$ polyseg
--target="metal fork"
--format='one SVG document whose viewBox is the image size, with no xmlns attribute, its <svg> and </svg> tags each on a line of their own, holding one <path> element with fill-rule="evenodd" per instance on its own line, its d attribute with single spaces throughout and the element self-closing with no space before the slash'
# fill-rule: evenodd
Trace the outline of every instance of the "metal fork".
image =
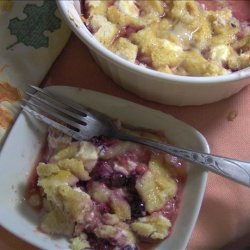
<svg viewBox="0 0 250 250">
<path fill-rule="evenodd" d="M 234 159 L 195 151 L 176 147 L 171 145 L 134 136 L 126 133 L 118 129 L 113 120 L 107 116 L 101 113 L 81 105 L 65 98 L 61 98 L 35 86 L 31 86 L 35 92 L 33 93 L 25 92 L 30 98 L 23 100 L 27 104 L 22 106 L 23 110 L 31 114 L 38 119 L 47 124 L 59 130 L 77 140 L 89 140 L 95 136 L 103 136 L 116 138 L 122 140 L 130 141 L 148 146 L 165 152 L 195 164 L 203 168 L 242 184 L 250 187 L 250 162 L 246 162 Z"/>
</svg>

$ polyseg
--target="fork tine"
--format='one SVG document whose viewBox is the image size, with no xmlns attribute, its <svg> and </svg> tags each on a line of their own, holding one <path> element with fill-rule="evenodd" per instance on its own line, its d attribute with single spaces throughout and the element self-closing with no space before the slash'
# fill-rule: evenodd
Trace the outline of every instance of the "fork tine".
<svg viewBox="0 0 250 250">
<path fill-rule="evenodd" d="M 50 126 L 54 127 L 54 128 L 59 130 L 60 131 L 61 131 L 67 135 L 75 139 L 76 140 L 81 140 L 85 138 L 80 134 L 77 133 L 73 130 L 57 122 L 56 121 L 49 118 L 27 106 L 21 105 L 22 109 L 33 116 L 37 119 L 45 123 Z"/>
<path fill-rule="evenodd" d="M 46 99 L 42 98 L 41 98 L 37 95 L 36 95 L 26 92 L 27 95 L 33 98 L 31 99 L 34 100 L 43 104 L 47 105 L 52 108 L 65 114 L 73 119 L 77 122 L 78 122 L 83 125 L 86 125 L 86 121 L 85 123 L 84 120 L 83 116 L 81 116 L 75 113 L 60 107 L 59 106 L 47 101 Z"/>
<path fill-rule="evenodd" d="M 63 108 L 71 109 L 71 111 L 76 111 L 76 109 L 78 113 L 83 116 L 90 115 L 92 115 L 92 113 L 90 114 L 89 111 L 90 109 L 83 106 L 71 100 L 70 99 L 70 104 L 64 97 L 64 100 L 63 100 L 59 97 L 52 94 L 47 91 L 44 90 L 36 86 L 30 85 L 31 88 L 48 97 L 54 102 L 59 103 L 57 104 L 62 105 L 65 107 Z"/>
<path fill-rule="evenodd" d="M 100 117 L 103 121 L 109 119 L 110 121 L 110 118 L 106 118 L 108 117 L 102 113 L 101 112 L 88 107 L 86 107 L 81 104 L 75 102 L 75 101 L 68 99 L 64 97 L 63 99 L 60 97 L 53 94 L 48 91 L 42 89 L 38 87 L 31 85 L 30 86 L 31 88 L 35 90 L 37 90 L 38 93 L 44 95 L 50 99 L 51 101 L 52 102 L 57 104 L 55 105 L 62 107 L 62 108 L 75 113 L 78 113 L 78 115 L 82 116 L 82 120 L 84 121 L 84 117 L 87 117 L 88 115 L 88 122 L 91 120 L 96 120 L 94 121 L 100 120 Z"/>
<path fill-rule="evenodd" d="M 52 119 L 54 119 L 53 118 L 62 122 L 79 132 L 84 126 L 78 123 L 77 123 L 66 116 L 61 112 L 57 112 L 50 107 L 38 102 L 41 105 L 36 104 L 32 99 L 28 100 L 24 99 L 22 100 L 28 104 L 26 105 L 32 106 L 39 110 L 41 110 L 44 114 L 48 116 Z"/>
</svg>

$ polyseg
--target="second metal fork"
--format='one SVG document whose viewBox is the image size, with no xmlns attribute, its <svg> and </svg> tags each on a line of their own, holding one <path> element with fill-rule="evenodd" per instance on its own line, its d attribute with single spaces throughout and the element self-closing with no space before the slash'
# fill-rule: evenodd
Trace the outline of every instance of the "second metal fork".
<svg viewBox="0 0 250 250">
<path fill-rule="evenodd" d="M 134 136 L 126 133 L 118 129 L 113 120 L 107 116 L 101 113 L 91 109 L 69 100 L 63 99 L 35 86 L 31 86 L 37 93 L 27 93 L 31 98 L 24 100 L 26 104 L 22 106 L 24 111 L 28 112 L 38 119 L 68 135 L 77 140 L 89 140 L 95 136 L 104 136 L 116 138 L 122 140 L 130 141 L 148 146 L 165 152 L 188 161 L 215 173 L 247 186 L 250 186 L 250 163 L 220 156 L 204 153 L 197 152 L 190 150 L 176 147 L 171 145 Z"/>
</svg>

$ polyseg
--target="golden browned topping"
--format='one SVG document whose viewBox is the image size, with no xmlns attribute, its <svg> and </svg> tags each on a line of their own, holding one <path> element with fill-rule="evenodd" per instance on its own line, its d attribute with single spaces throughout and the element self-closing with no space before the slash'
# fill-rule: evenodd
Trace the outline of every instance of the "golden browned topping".
<svg viewBox="0 0 250 250">
<path fill-rule="evenodd" d="M 152 0 L 148 1 L 142 0 L 124 0 L 108 1 L 86 0 L 85 5 L 87 9 L 87 15 L 85 14 L 84 22 L 98 40 L 105 46 L 113 52 L 131 62 L 163 72 L 171 74 L 195 76 L 213 76 L 227 74 L 250 66 L 250 33 L 248 28 L 244 28 L 238 20 L 234 18 L 230 9 L 225 7 L 217 10 L 206 10 L 197 0 L 182 0 L 174 1 Z"/>
</svg>

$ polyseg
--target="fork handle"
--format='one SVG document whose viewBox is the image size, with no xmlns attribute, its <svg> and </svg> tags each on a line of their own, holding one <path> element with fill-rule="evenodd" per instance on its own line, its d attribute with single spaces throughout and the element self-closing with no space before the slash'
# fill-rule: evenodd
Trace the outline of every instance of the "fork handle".
<svg viewBox="0 0 250 250">
<path fill-rule="evenodd" d="M 233 159 L 210 154 L 197 152 L 190 150 L 180 148 L 166 144 L 137 137 L 131 135 L 118 132 L 117 137 L 122 140 L 126 140 L 135 142 L 141 144 L 163 151 L 172 155 L 183 159 L 202 167 L 206 170 L 208 170 L 225 177 L 242 184 L 250 187 L 250 162 L 246 162 Z"/>
</svg>

